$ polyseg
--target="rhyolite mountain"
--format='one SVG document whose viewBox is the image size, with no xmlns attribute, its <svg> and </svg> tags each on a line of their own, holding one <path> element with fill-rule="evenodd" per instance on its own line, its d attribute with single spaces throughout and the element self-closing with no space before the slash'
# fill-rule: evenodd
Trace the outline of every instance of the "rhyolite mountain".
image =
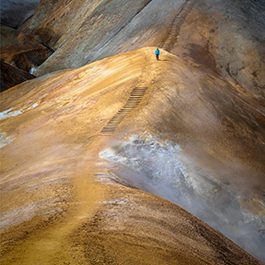
<svg viewBox="0 0 265 265">
<path fill-rule="evenodd" d="M 5 27 L 1 32 L 4 42 L 1 48 L 1 60 L 7 70 L 33 71 L 37 77 L 0 93 L 0 157 L 1 264 L 217 264 L 262 264 L 265 260 L 263 248 L 265 244 L 265 163 L 264 54 L 264 1 L 201 0 L 195 1 L 160 0 L 146 1 L 75 1 L 41 1 L 34 15 L 16 30 Z M 156 47 L 161 47 L 161 61 L 156 61 L 154 54 Z M 5 71 L 5 77 L 12 77 Z"/>
<path fill-rule="evenodd" d="M 41 61 L 41 65 L 32 62 L 32 67 L 39 66 L 35 74 L 40 75 L 62 69 L 79 67 L 93 61 L 122 52 L 148 46 L 158 46 L 186 59 L 192 59 L 207 70 L 215 71 L 245 88 L 252 91 L 263 105 L 265 81 L 264 73 L 265 69 L 264 57 L 265 53 L 265 2 L 252 0 L 226 0 L 222 1 L 214 0 L 143 0 L 127 1 L 121 0 L 111 1 L 99 0 L 93 1 L 65 0 L 59 1 L 43 0 L 35 11 L 35 15 L 20 26 L 19 33 L 35 38 L 39 43 L 44 44 L 54 52 L 45 62 Z"/>
<path fill-rule="evenodd" d="M 44 38 L 56 51 L 38 70 L 39 75 L 56 70 L 81 66 L 92 61 L 121 52 L 148 46 L 159 46 L 179 56 L 190 58 L 203 67 L 230 78 L 244 87 L 251 90 L 258 97 L 264 96 L 265 78 L 265 44 L 265 2 L 252 0 L 220 0 L 144 0 L 126 1 L 122 0 L 110 1 L 99 0 L 93 1 L 65 1 L 42 1 L 34 17 L 22 27 L 22 32 L 38 34 Z"/>
<path fill-rule="evenodd" d="M 253 108 L 256 102 L 249 92 L 246 96 L 245 91 L 211 73 L 206 74 L 200 67 L 162 50 L 161 61 L 157 62 L 153 55 L 154 48 L 145 48 L 96 62 L 75 70 L 59 71 L 16 86 L 0 94 L 1 134 L 1 264 L 177 264 L 261 264 L 242 249 L 263 260 L 264 230 L 264 116 L 259 108 Z M 181 206 L 224 234 L 238 244 L 241 249 L 225 237 L 177 206 Z"/>
</svg>

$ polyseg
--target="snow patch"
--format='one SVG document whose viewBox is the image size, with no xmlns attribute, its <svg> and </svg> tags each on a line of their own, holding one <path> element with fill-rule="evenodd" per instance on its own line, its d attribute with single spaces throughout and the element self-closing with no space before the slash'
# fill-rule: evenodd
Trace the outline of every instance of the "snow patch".
<svg viewBox="0 0 265 265">
<path fill-rule="evenodd" d="M 34 75 L 36 73 L 37 69 L 37 67 L 31 67 L 29 71 L 29 74 Z"/>
<path fill-rule="evenodd" d="M 12 111 L 12 108 L 9 109 L 2 112 L 0 112 L 0 120 L 2 120 L 6 119 L 10 117 L 14 117 L 22 114 L 23 112 L 20 110 L 18 110 Z"/>
<path fill-rule="evenodd" d="M 120 205 L 124 205 L 128 203 L 128 199 L 121 198 L 119 199 L 115 199 L 102 201 L 103 204 L 109 204 Z"/>
<path fill-rule="evenodd" d="M 0 131 L 0 149 L 9 144 L 14 140 L 14 137 L 8 136 L 7 137 L 6 133 L 1 133 Z"/>
<path fill-rule="evenodd" d="M 25 110 L 30 110 L 34 109 L 40 105 L 37 103 L 33 103 L 30 107 L 26 108 L 25 107 L 23 112 L 23 110 L 14 110 L 13 112 L 13 108 L 11 108 L 2 112 L 0 112 L 0 120 L 3 120 L 11 117 L 15 117 L 20 115 L 24 113 Z"/>
<path fill-rule="evenodd" d="M 36 109 L 34 108 L 38 107 L 39 104 L 38 103 L 34 103 L 34 105 L 33 103 L 29 109 Z"/>
</svg>

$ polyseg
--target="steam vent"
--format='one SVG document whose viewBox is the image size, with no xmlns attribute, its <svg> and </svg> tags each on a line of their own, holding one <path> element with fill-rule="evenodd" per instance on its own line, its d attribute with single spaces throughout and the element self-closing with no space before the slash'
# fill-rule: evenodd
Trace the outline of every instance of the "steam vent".
<svg viewBox="0 0 265 265">
<path fill-rule="evenodd" d="M 265 0 L 42 0 L 0 0 L 0 58 L 1 72 L 0 95 L 0 265 L 265 265 Z"/>
</svg>

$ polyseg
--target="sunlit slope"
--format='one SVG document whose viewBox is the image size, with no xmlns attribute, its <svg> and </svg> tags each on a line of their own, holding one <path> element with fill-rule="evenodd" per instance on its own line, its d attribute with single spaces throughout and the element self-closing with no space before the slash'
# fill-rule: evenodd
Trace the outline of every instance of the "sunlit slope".
<svg viewBox="0 0 265 265">
<path fill-rule="evenodd" d="M 58 72 L 24 83 L 0 94 L 1 200 L 1 264 L 115 264 L 259 264 L 256 260 L 223 236 L 174 204 L 179 204 L 228 236 L 254 255 L 263 259 L 261 248 L 263 240 L 260 230 L 264 216 L 264 163 L 264 119 L 263 110 L 250 95 L 240 87 L 235 87 L 212 74 L 204 74 L 197 65 L 186 62 L 175 56 L 162 51 L 161 61 L 157 62 L 153 55 L 154 48 L 146 48 L 99 61 L 79 69 Z M 142 191 L 147 191 L 161 196 L 173 202 L 168 202 Z M 143 190 L 132 189 L 127 186 L 133 186 Z"/>
<path fill-rule="evenodd" d="M 264 75 L 265 65 L 263 58 L 265 53 L 264 43 L 265 39 L 265 21 L 264 17 L 265 7 L 264 1 L 244 0 L 245 1 L 233 0 L 140 0 L 131 1 L 125 0 L 105 1 L 101 0 L 85 1 L 73 0 L 54 1 L 46 0 L 41 2 L 36 13 L 20 30 L 25 33 L 34 35 L 55 50 L 54 54 L 38 68 L 37 74 L 41 75 L 56 70 L 77 67 L 104 57 L 147 46 L 158 46 L 177 55 L 193 60 L 200 65 L 203 69 L 218 72 L 222 75 L 233 80 L 248 89 L 260 99 L 264 96 L 265 79 Z"/>
</svg>

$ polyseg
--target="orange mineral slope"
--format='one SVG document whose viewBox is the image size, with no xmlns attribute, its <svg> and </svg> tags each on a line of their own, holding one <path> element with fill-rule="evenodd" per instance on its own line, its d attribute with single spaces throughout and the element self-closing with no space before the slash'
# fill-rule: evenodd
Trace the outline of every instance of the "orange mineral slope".
<svg viewBox="0 0 265 265">
<path fill-rule="evenodd" d="M 262 264 L 224 236 L 175 204 L 181 205 L 224 233 L 254 255 L 262 259 L 258 224 L 250 220 L 244 226 L 240 211 L 259 220 L 264 220 L 264 202 L 261 195 L 264 190 L 264 179 L 261 173 L 264 168 L 262 162 L 264 134 L 264 118 L 262 111 L 252 98 L 241 89 L 211 74 L 205 74 L 195 65 L 163 51 L 159 63 L 153 56 L 153 48 L 145 48 L 102 60 L 75 70 L 68 70 L 54 73 L 23 83 L 0 94 L 0 103 L 1 206 L 1 264 L 42 265 L 60 264 L 209 264 Z M 229 216 L 233 206 L 237 215 Z M 225 198 L 231 199 L 232 207 Z"/>
<path fill-rule="evenodd" d="M 56 70 L 79 67 L 93 61 L 120 53 L 148 46 L 158 46 L 176 55 L 192 59 L 204 68 L 217 71 L 222 76 L 233 80 L 253 93 L 263 104 L 265 81 L 265 63 L 263 59 L 265 52 L 265 15 L 265 1 L 249 0 L 240 1 L 236 0 L 140 0 L 92 0 L 88 1 L 72 0 L 66 0 L 56 1 L 46 0 L 41 2 L 33 17 L 23 24 L 18 32 L 33 36 L 52 48 L 55 52 L 42 64 L 37 67 L 35 75 L 39 76 Z"/>
</svg>

